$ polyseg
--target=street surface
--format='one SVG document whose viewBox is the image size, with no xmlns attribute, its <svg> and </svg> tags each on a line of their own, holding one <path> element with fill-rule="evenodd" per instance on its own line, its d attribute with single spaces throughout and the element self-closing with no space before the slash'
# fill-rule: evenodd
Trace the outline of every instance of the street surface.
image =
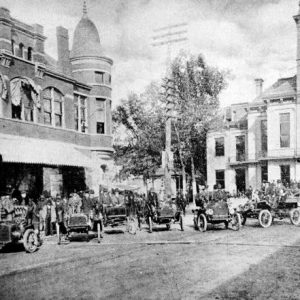
<svg viewBox="0 0 300 300">
<path fill-rule="evenodd" d="M 208 231 L 204 233 L 193 230 L 192 219 L 189 215 L 185 220 L 185 232 L 180 232 L 178 224 L 174 224 L 169 232 L 164 227 L 156 228 L 152 234 L 148 233 L 146 225 L 135 235 L 124 233 L 106 233 L 100 245 L 95 238 L 89 242 L 75 241 L 58 246 L 54 237 L 46 240 L 38 252 L 27 255 L 21 248 L 5 249 L 0 254 L 0 299 L 165 299 L 296 299 L 300 299 L 299 277 L 300 273 L 299 259 L 300 247 L 300 228 L 290 225 L 289 220 L 277 221 L 268 229 L 259 228 L 257 220 L 247 220 L 247 225 L 237 232 L 225 228 L 221 225 L 213 228 L 209 226 Z M 289 281 L 288 290 L 284 289 L 286 277 Z M 282 268 L 288 266 L 288 272 Z"/>
</svg>

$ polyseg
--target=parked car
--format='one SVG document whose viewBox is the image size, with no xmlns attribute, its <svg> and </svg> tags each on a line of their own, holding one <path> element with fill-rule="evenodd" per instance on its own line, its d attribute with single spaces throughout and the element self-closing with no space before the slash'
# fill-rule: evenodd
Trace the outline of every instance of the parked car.
<svg viewBox="0 0 300 300">
<path fill-rule="evenodd" d="M 124 205 L 121 205 L 117 206 L 108 206 L 104 207 L 104 227 L 112 227 L 110 228 L 124 227 L 125 225 L 127 231 L 131 234 L 136 234 L 137 230 L 137 220 L 134 216 L 129 213 L 130 212 L 128 208 Z"/>
<path fill-rule="evenodd" d="M 167 230 L 171 230 L 171 225 L 175 223 L 179 223 L 181 231 L 184 231 L 183 222 L 182 212 L 180 210 L 176 209 L 176 206 L 174 205 L 169 204 L 165 204 L 161 207 L 155 207 L 151 205 L 148 203 L 145 207 L 145 219 L 148 224 L 149 228 L 149 232 L 152 233 L 153 229 L 153 224 L 160 225 L 166 225 Z M 139 224 L 141 223 L 139 220 Z"/>
<path fill-rule="evenodd" d="M 291 194 L 286 197 L 279 197 L 274 200 L 269 197 L 265 197 L 260 201 L 257 202 L 253 201 L 249 201 L 246 205 L 241 208 L 242 222 L 243 226 L 248 218 L 257 218 L 261 227 L 266 228 L 270 227 L 272 223 L 275 218 L 279 219 L 290 218 L 291 223 L 296 226 L 300 225 L 300 192 Z"/>
<path fill-rule="evenodd" d="M 22 243 L 27 253 L 32 253 L 34 252 L 40 247 L 41 243 L 38 227 L 38 223 L 36 224 L 27 222 L 25 218 L 27 211 L 27 207 L 14 205 L 8 213 L 3 207 L 1 208 L 0 229 L 0 248 L 1 248 L 8 244 L 13 244 Z"/>
<path fill-rule="evenodd" d="M 199 231 L 203 232 L 207 230 L 208 223 L 213 224 L 211 225 L 224 223 L 226 230 L 231 224 L 231 229 L 236 231 L 240 229 L 241 221 L 240 215 L 234 208 L 230 208 L 226 200 L 212 200 L 207 203 L 201 203 L 197 208 L 193 210 L 194 216 L 194 228 Z"/>
</svg>

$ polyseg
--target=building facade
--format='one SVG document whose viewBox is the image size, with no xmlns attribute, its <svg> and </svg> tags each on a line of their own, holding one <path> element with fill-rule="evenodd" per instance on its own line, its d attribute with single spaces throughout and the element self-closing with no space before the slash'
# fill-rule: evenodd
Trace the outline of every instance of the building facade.
<svg viewBox="0 0 300 300">
<path fill-rule="evenodd" d="M 92 188 L 97 192 L 112 164 L 112 157 L 111 86 L 111 70 L 113 61 L 104 55 L 102 51 L 98 30 L 88 16 L 85 6 L 82 17 L 74 31 L 73 44 L 70 52 L 69 47 L 69 38 L 67 29 L 60 27 L 56 28 L 58 55 L 57 61 L 46 54 L 44 47 L 45 38 L 42 26 L 37 24 L 29 25 L 11 17 L 10 10 L 0 7 L 0 144 L 1 172 L 0 191 L 4 191 L 8 185 L 15 188 L 28 190 L 29 193 L 38 194 L 45 190 L 54 194 L 63 192 L 68 193 L 86 188 Z"/>
<path fill-rule="evenodd" d="M 279 78 L 269 89 L 263 90 L 263 79 L 256 79 L 256 97 L 251 103 L 242 103 L 233 105 L 227 109 L 224 118 L 224 125 L 222 129 L 209 132 L 207 138 L 207 183 L 210 189 L 213 189 L 214 185 L 219 184 L 230 192 L 243 191 L 250 186 L 255 189 L 260 188 L 263 181 L 271 182 L 279 180 L 286 183 L 293 181 L 300 181 L 300 9 L 298 15 L 294 16 L 297 28 L 297 74 L 289 78 Z"/>
</svg>

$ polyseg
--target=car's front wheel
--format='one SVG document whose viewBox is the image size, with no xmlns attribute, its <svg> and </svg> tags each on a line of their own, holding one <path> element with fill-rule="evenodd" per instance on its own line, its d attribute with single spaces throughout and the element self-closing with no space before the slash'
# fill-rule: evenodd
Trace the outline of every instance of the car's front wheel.
<svg viewBox="0 0 300 300">
<path fill-rule="evenodd" d="M 38 237 L 34 230 L 32 229 L 27 229 L 24 234 L 23 239 L 24 249 L 25 247 L 26 252 L 31 253 L 35 252 L 38 248 L 39 243 L 38 241 Z"/>
<path fill-rule="evenodd" d="M 204 214 L 200 214 L 198 217 L 197 222 L 198 227 L 201 232 L 205 232 L 207 229 L 207 219 L 205 215 Z"/>
<path fill-rule="evenodd" d="M 260 226 L 264 227 L 262 228 L 267 228 L 271 226 L 273 218 L 272 219 L 272 215 L 270 211 L 266 209 L 262 210 L 261 210 L 258 217 L 259 222 Z"/>
</svg>

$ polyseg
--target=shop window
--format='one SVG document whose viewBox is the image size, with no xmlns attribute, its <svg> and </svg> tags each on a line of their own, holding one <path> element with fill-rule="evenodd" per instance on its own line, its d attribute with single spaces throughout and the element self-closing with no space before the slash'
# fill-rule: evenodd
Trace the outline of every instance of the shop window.
<svg viewBox="0 0 300 300">
<path fill-rule="evenodd" d="M 221 138 L 216 138 L 215 141 L 215 155 L 218 156 L 224 156 L 224 137 L 219 137 Z"/>
<path fill-rule="evenodd" d="M 245 136 L 243 135 L 241 136 L 237 136 L 236 139 L 236 161 L 245 161 Z"/>
<path fill-rule="evenodd" d="M 104 72 L 95 72 L 95 81 L 96 83 L 100 83 L 103 84 L 104 82 Z"/>
<path fill-rule="evenodd" d="M 62 127 L 63 119 L 63 96 L 59 91 L 54 88 L 48 88 L 43 91 L 43 97 L 44 119 L 44 124 L 51 125 L 57 127 Z"/>
<path fill-rule="evenodd" d="M 281 182 L 286 186 L 290 184 L 290 166 L 288 165 L 282 165 L 280 166 L 281 176 Z"/>
<path fill-rule="evenodd" d="M 96 98 L 96 103 L 97 109 L 102 110 L 106 109 L 105 108 L 105 103 L 106 99 L 104 98 Z"/>
<path fill-rule="evenodd" d="M 27 59 L 30 61 L 32 61 L 32 48 L 30 47 L 28 47 L 27 55 Z"/>
<path fill-rule="evenodd" d="M 217 170 L 215 171 L 216 173 L 216 183 L 217 187 L 219 187 L 223 189 L 225 188 L 225 174 L 224 170 Z"/>
<path fill-rule="evenodd" d="M 105 128 L 104 124 L 105 126 L 104 122 L 97 122 L 97 129 L 96 127 L 97 131 L 97 134 L 105 134 Z"/>
<path fill-rule="evenodd" d="M 282 148 L 286 148 L 290 147 L 290 113 L 281 113 L 280 116 L 280 147 Z"/>
<path fill-rule="evenodd" d="M 83 133 L 87 132 L 88 127 L 87 124 L 87 97 L 81 95 L 77 95 L 77 93 L 74 97 L 74 116 L 75 130 Z"/>
</svg>

